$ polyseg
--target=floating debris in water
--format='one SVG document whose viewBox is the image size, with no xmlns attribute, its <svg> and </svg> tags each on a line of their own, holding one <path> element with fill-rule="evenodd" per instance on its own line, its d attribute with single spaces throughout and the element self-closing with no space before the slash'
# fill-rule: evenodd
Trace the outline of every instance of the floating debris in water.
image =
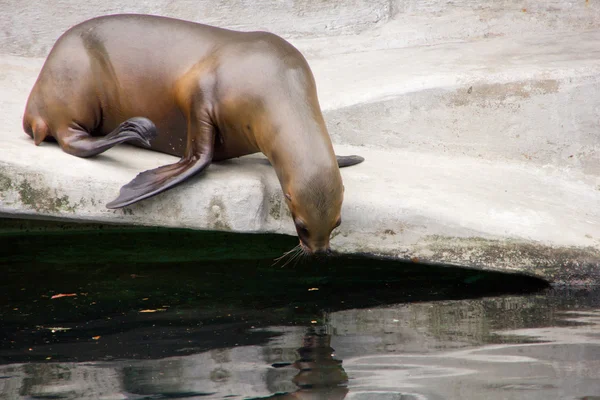
<svg viewBox="0 0 600 400">
<path fill-rule="evenodd" d="M 53 299 L 55 299 L 65 297 L 74 297 L 78 295 L 76 293 L 72 293 L 66 294 L 61 293 L 61 294 L 54 295 L 50 298 Z"/>
</svg>

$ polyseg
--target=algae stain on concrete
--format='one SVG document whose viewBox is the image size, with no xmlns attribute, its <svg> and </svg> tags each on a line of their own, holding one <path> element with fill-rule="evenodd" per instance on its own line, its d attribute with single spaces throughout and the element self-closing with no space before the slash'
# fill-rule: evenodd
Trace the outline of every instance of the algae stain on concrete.
<svg viewBox="0 0 600 400">
<path fill-rule="evenodd" d="M 74 213 L 77 208 L 77 204 L 71 204 L 69 197 L 65 195 L 61 196 L 53 195 L 49 188 L 39 188 L 33 187 L 27 179 L 25 179 L 16 186 L 16 189 L 23 204 L 39 212 L 44 212 L 57 213 L 64 211 Z"/>
<path fill-rule="evenodd" d="M 6 192 L 12 189 L 12 179 L 7 175 L 1 172 L 0 173 L 0 193 Z"/>
<path fill-rule="evenodd" d="M 501 83 L 472 85 L 467 90 L 461 89 L 452 95 L 449 100 L 450 105 L 456 107 L 466 106 L 472 104 L 485 108 L 493 108 L 505 105 L 512 105 L 512 102 L 517 99 L 527 99 L 534 95 L 544 95 L 558 92 L 560 84 L 557 80 L 547 79 L 549 80 L 527 81 L 505 83 Z"/>
<path fill-rule="evenodd" d="M 120 209 L 122 215 L 134 215 L 134 212 L 132 208 L 128 207 L 124 207 Z"/>
<path fill-rule="evenodd" d="M 597 281 L 600 277 L 600 253 L 597 248 L 591 247 L 580 248 L 576 247 L 554 247 L 537 243 L 514 240 L 496 240 L 474 237 L 461 238 L 432 235 L 421 240 L 416 247 L 420 247 L 421 258 L 431 262 L 441 262 L 457 265 L 474 265 L 484 270 L 512 271 L 534 275 L 555 283 Z"/>
<path fill-rule="evenodd" d="M 269 204 L 270 206 L 269 211 L 269 215 L 276 220 L 282 219 L 281 218 L 281 198 L 275 194 L 270 195 Z"/>
<path fill-rule="evenodd" d="M 283 220 L 287 220 L 292 218 L 291 212 L 289 210 L 288 206 L 284 203 L 283 198 L 281 195 L 273 193 L 269 196 L 268 205 L 268 209 L 269 209 L 268 213 L 271 218 L 278 221 Z"/>
<path fill-rule="evenodd" d="M 209 226 L 213 229 L 218 230 L 222 230 L 231 231 L 232 229 L 227 217 L 226 209 L 222 200 L 218 198 L 213 198 L 210 203 L 208 209 L 208 220 Z"/>
<path fill-rule="evenodd" d="M 13 192 L 18 195 L 21 203 L 25 206 L 39 212 L 51 213 L 68 212 L 74 213 L 80 204 L 72 203 L 67 195 L 59 196 L 55 193 L 53 194 L 50 188 L 46 187 L 34 187 L 28 179 L 18 180 L 1 171 L 0 172 L 0 193 L 6 193 Z"/>
</svg>

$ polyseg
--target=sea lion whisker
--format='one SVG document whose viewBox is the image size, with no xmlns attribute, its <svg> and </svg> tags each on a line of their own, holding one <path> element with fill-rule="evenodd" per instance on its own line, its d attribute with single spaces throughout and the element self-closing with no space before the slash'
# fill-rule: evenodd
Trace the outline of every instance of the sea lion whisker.
<svg viewBox="0 0 600 400">
<path fill-rule="evenodd" d="M 303 248 L 301 252 L 300 251 L 294 262 L 294 265 L 292 266 L 296 267 L 298 264 L 298 262 L 303 262 L 307 260 L 309 256 Z"/>
<path fill-rule="evenodd" d="M 282 268 L 286 266 L 286 265 L 290 263 L 298 257 L 302 251 L 300 248 L 297 248 L 288 260 L 288 262 L 282 266 Z"/>
<path fill-rule="evenodd" d="M 278 261 L 282 259 L 291 253 L 296 250 L 299 245 L 296 246 L 283 254 L 283 255 L 275 259 L 275 261 Z"/>
<path fill-rule="evenodd" d="M 287 255 L 297 251 L 299 249 L 300 245 L 297 245 L 295 246 L 291 249 L 289 251 L 285 252 L 283 256 L 279 257 L 281 258 Z"/>
<path fill-rule="evenodd" d="M 291 260 L 295 257 L 295 253 L 287 259 L 280 268 L 284 268 L 287 264 L 289 264 Z"/>
<path fill-rule="evenodd" d="M 289 264 L 295 259 L 297 259 L 302 253 L 302 249 L 298 245 L 295 249 L 294 253 L 291 256 L 281 267 L 282 268 L 286 267 Z"/>
<path fill-rule="evenodd" d="M 271 265 L 274 266 L 282 260 L 284 259 L 291 254 L 299 250 L 300 245 L 297 245 L 288 251 L 283 254 L 283 255 L 275 259 L 274 258 L 274 263 Z"/>
<path fill-rule="evenodd" d="M 296 253 L 286 261 L 286 263 L 281 266 L 281 268 L 285 268 L 287 265 L 291 264 L 292 261 L 297 258 L 297 254 L 299 253 Z"/>
</svg>

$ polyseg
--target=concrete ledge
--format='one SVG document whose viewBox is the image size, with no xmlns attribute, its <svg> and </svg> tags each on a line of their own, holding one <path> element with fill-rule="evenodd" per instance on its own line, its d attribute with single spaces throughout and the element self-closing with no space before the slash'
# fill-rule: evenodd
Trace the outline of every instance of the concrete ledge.
<svg viewBox="0 0 600 400">
<path fill-rule="evenodd" d="M 361 33 L 342 53 L 336 44 L 348 41 L 348 36 L 332 36 L 328 49 L 315 38 L 292 40 L 306 51 L 317 80 L 320 98 L 338 154 L 360 154 L 367 159 L 363 164 L 342 170 L 346 191 L 342 225 L 331 242 L 334 249 L 343 253 L 363 253 L 422 262 L 445 263 L 483 269 L 532 274 L 559 283 L 600 283 L 600 143 L 598 139 L 600 68 L 600 35 L 596 32 L 494 38 L 422 47 L 365 50 L 373 29 Z M 103 205 L 116 196 L 120 187 L 141 171 L 174 161 L 173 157 L 126 146 L 117 147 L 94 159 L 79 159 L 61 152 L 56 145 L 45 143 L 37 149 L 21 129 L 21 118 L 26 99 L 44 59 L 0 55 L 0 216 L 54 218 L 111 223 L 165 226 L 228 231 L 295 234 L 275 173 L 260 155 L 213 164 L 205 174 L 159 196 L 119 211 L 107 210 Z M 397 32 L 394 19 L 386 24 L 388 32 Z"/>
<path fill-rule="evenodd" d="M 365 253 L 424 262 L 446 263 L 492 270 L 530 273 L 556 282 L 587 283 L 597 280 L 600 264 L 600 191 L 573 179 L 570 174 L 555 169 L 503 164 L 482 160 L 403 151 L 392 152 L 336 145 L 338 152 L 358 152 L 366 157 L 367 162 L 355 167 L 342 170 L 347 194 L 343 212 L 345 221 L 331 242 L 334 250 L 345 253 Z M 11 137 L 13 153 L 3 152 L 3 160 L 0 164 L 0 214 L 33 218 L 43 216 L 77 220 L 248 232 L 269 232 L 293 234 L 293 227 L 273 170 L 259 156 L 245 157 L 212 165 L 205 174 L 154 198 L 121 210 L 107 210 L 103 205 L 117 194 L 120 186 L 134 177 L 139 171 L 173 161 L 172 157 L 125 146 L 114 149 L 95 159 L 78 159 L 61 152 L 57 146 L 48 143 L 36 149 L 28 138 L 23 135 Z M 24 155 L 35 155 L 35 166 Z"/>
</svg>

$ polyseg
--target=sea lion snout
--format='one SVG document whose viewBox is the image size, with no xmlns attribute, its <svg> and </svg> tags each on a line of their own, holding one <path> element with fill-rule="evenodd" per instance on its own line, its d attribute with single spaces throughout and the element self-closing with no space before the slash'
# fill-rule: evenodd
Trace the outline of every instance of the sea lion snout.
<svg viewBox="0 0 600 400">
<path fill-rule="evenodd" d="M 319 168 L 319 173 L 313 175 L 308 179 L 300 179 L 285 186 L 284 192 L 301 246 L 306 255 L 322 257 L 331 254 L 330 243 L 332 231 L 341 224 L 341 211 L 343 199 L 343 186 L 337 166 L 329 172 Z"/>
<path fill-rule="evenodd" d="M 300 244 L 306 254 L 321 258 L 331 254 L 330 243 L 330 232 L 328 231 L 318 232 L 323 225 L 314 225 L 314 230 L 312 235 L 309 230 L 310 229 L 305 228 L 305 225 L 301 223 L 299 225 L 296 218 L 296 232 L 297 231 Z"/>
<path fill-rule="evenodd" d="M 316 246 L 306 242 L 300 239 L 300 245 L 306 254 L 313 256 L 317 258 L 323 258 L 333 254 L 328 241 L 325 245 Z"/>
<path fill-rule="evenodd" d="M 328 256 L 332 254 L 331 248 L 330 248 L 328 244 L 326 247 L 320 248 L 317 249 L 313 251 L 314 256 L 319 257 L 324 257 Z"/>
</svg>

